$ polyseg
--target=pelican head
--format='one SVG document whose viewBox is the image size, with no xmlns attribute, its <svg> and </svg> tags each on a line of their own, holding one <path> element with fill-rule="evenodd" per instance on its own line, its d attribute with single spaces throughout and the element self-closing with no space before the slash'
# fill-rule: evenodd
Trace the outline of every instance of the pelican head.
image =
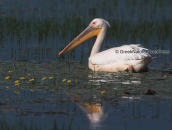
<svg viewBox="0 0 172 130">
<path fill-rule="evenodd" d="M 89 39 L 95 36 L 97 36 L 98 37 L 104 27 L 105 29 L 109 26 L 110 27 L 109 23 L 105 20 L 100 18 L 97 18 L 93 20 L 92 21 L 86 29 L 81 33 L 67 46 L 57 55 L 61 55 L 63 53 L 67 52 L 77 46 Z"/>
<path fill-rule="evenodd" d="M 103 28 L 105 25 L 106 27 L 109 26 L 110 27 L 109 23 L 105 20 L 100 18 L 96 18 L 93 20 L 92 21 L 89 25 L 90 26 L 96 28 Z"/>
</svg>

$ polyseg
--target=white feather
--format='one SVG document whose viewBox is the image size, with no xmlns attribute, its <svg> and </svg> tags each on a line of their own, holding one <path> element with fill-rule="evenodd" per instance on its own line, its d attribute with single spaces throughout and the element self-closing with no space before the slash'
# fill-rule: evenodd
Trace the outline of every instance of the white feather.
<svg viewBox="0 0 172 130">
<path fill-rule="evenodd" d="M 137 45 L 132 44 L 130 45 L 124 45 L 120 47 L 117 47 L 106 50 L 95 54 L 89 57 L 89 62 L 94 65 L 103 65 L 112 63 L 117 62 L 133 60 L 141 60 L 146 57 L 152 57 L 146 52 L 148 49 L 141 47 L 137 43 Z M 126 53 L 127 52 L 129 53 Z"/>
</svg>

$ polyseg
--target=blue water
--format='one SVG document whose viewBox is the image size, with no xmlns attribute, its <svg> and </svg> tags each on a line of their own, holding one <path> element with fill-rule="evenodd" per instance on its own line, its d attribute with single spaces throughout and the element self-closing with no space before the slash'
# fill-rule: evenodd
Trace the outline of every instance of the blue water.
<svg viewBox="0 0 172 130">
<path fill-rule="evenodd" d="M 30 20 L 31 23 L 41 21 L 51 20 L 54 22 L 60 22 L 60 28 L 58 25 L 54 27 L 60 30 L 60 34 L 55 32 L 50 29 L 47 33 L 47 37 L 43 31 L 43 36 L 40 37 L 38 30 L 36 28 L 36 32 L 27 33 L 23 33 L 19 31 L 19 34 L 15 34 L 6 33 L 6 29 L 2 29 L 4 37 L 0 43 L 1 48 L 0 49 L 1 53 L 0 58 L 2 61 L 11 60 L 34 60 L 38 61 L 47 62 L 50 60 L 57 60 L 62 57 L 58 57 L 58 53 L 67 45 L 81 32 L 85 29 L 94 18 L 98 17 L 106 19 L 112 27 L 114 20 L 118 20 L 122 22 L 127 22 L 131 21 L 133 23 L 140 21 L 150 21 L 159 22 L 172 19 L 171 8 L 172 3 L 168 0 L 155 2 L 157 1 L 147 2 L 149 1 L 126 1 L 128 0 L 121 1 L 115 0 L 117 1 L 108 0 L 108 2 L 95 0 L 94 2 L 90 1 L 58 1 L 54 0 L 48 1 L 43 0 L 29 1 L 25 0 L 21 1 L 20 0 L 12 1 L 8 0 L 0 2 L 0 10 L 2 18 L 9 18 L 23 20 Z M 126 39 L 120 39 L 124 36 L 119 36 L 115 32 L 113 35 L 108 33 L 103 43 L 100 51 L 102 51 L 114 47 L 116 47 L 127 44 L 140 44 L 142 46 L 151 50 L 159 50 L 157 49 L 172 51 L 171 40 L 170 33 L 167 38 L 163 39 L 156 34 L 152 37 L 153 36 L 146 35 L 147 28 L 143 34 L 142 39 L 135 37 L 130 36 Z M 82 59 L 87 65 L 88 58 L 93 45 L 96 39 L 94 38 L 87 41 L 74 49 L 74 52 L 69 52 L 64 55 L 65 58 L 68 59 L 68 57 L 72 60 L 80 61 Z M 162 64 L 171 64 L 172 54 L 153 54 L 151 55 L 158 58 L 149 65 L 154 68 L 159 67 L 160 69 Z M 76 28 L 68 30 L 69 26 L 71 29 L 73 25 L 77 24 L 77 21 L 80 25 Z M 61 23 L 68 23 L 65 21 L 69 21 L 69 25 L 64 25 Z M 106 31 L 110 32 L 115 31 L 110 28 Z M 43 24 L 42 29 L 47 25 Z M 23 32 L 25 32 L 27 28 L 24 28 Z M 78 33 L 74 33 L 71 31 L 77 31 Z M 79 19 L 75 21 L 74 17 Z M 13 30 L 13 27 L 8 27 L 12 30 Z M 35 29 L 36 27 L 30 27 Z M 14 26 L 19 26 L 17 25 L 11 25 Z M 124 29 L 124 34 L 126 33 Z"/>
<path fill-rule="evenodd" d="M 15 0 L 0 1 L 0 17 L 7 20 L 0 26 L 0 58 L 1 62 L 14 60 L 18 61 L 45 62 L 52 63 L 52 61 L 67 60 L 81 61 L 86 67 L 88 61 L 89 55 L 93 45 L 95 38 L 89 40 L 77 47 L 72 51 L 67 53 L 60 57 L 57 54 L 67 45 L 81 32 L 86 28 L 93 19 L 98 17 L 106 19 L 111 25 L 103 43 L 100 51 L 110 48 L 120 46 L 126 44 L 140 44 L 144 47 L 153 50 L 161 49 L 162 50 L 169 50 L 170 54 L 154 54 L 151 56 L 158 57 L 148 65 L 151 68 L 156 68 L 167 67 L 171 68 L 172 54 L 172 44 L 171 31 L 165 39 L 164 36 L 158 37 L 158 35 L 148 36 L 145 28 L 145 31 L 142 38 L 129 36 L 125 40 L 123 36 L 119 36 L 117 31 L 112 29 L 115 20 L 122 22 L 131 22 L 134 24 L 140 21 L 146 21 L 160 22 L 172 19 L 172 2 L 169 0 L 148 1 L 134 0 L 129 1 L 127 0 L 109 0 L 105 1 L 101 0 L 88 1 L 78 0 L 66 0 L 62 1 L 58 0 Z M 171 130 L 172 126 L 172 107 L 171 96 L 169 99 L 157 98 L 153 96 L 146 99 L 148 97 L 138 95 L 137 99 L 129 97 L 118 96 L 116 101 L 112 104 L 109 104 L 104 101 L 101 105 L 99 100 L 96 104 L 87 104 L 88 102 L 77 103 L 70 98 L 66 93 L 58 91 L 47 91 L 45 94 L 43 90 L 35 90 L 34 93 L 29 90 L 20 89 L 20 94 L 15 94 L 14 91 L 6 91 L 5 86 L 7 84 L 1 84 L 1 89 L 0 94 L 1 98 L 0 103 L 0 122 L 5 121 L 9 127 L 16 125 L 15 129 L 24 128 L 25 124 L 29 128 L 33 129 L 37 128 L 43 130 L 55 129 L 55 127 L 59 129 L 94 129 L 94 130 L 98 129 L 107 130 L 107 129 L 142 130 L 149 129 L 147 130 L 158 129 Z M 47 19 L 60 23 L 50 29 L 47 34 L 42 31 L 39 35 L 39 28 L 34 31 L 33 23 L 35 22 L 40 23 L 41 29 L 45 29 L 44 28 Z M 30 33 L 28 28 L 21 28 L 22 25 L 10 25 L 8 29 L 5 25 L 10 18 L 14 20 L 25 21 L 30 20 L 32 29 Z M 98 112 L 91 111 L 88 106 L 93 106 Z M 13 29 L 17 26 L 19 27 L 19 32 L 13 32 Z M 69 19 L 69 25 L 63 24 L 67 22 Z M 82 23 L 77 26 L 77 22 Z M 42 22 L 44 26 L 41 26 L 41 22 Z M 64 97 L 64 101 L 60 100 Z M 60 30 L 58 34 L 57 30 Z M 160 32 L 165 30 L 159 30 Z M 47 22 L 49 25 L 50 21 Z"/>
<path fill-rule="evenodd" d="M 24 90 L 20 91 L 20 95 L 15 96 L 14 92 L 10 92 L 2 91 L 0 93 L 1 96 L 4 95 L 1 99 L 1 103 L 6 103 L 3 99 L 7 99 L 6 94 L 10 94 L 11 98 L 8 100 L 7 104 L 1 104 L 1 107 L 0 120 L 7 120 L 9 125 L 13 125 L 22 122 L 19 128 L 23 126 L 37 128 L 45 130 L 50 129 L 54 129 L 54 125 L 56 124 L 57 128 L 61 130 L 64 126 L 64 129 L 92 129 L 94 130 L 99 129 L 103 130 L 108 129 L 122 129 L 126 130 L 135 129 L 149 129 L 147 130 L 155 129 L 162 130 L 160 129 L 170 130 L 172 126 L 171 127 L 172 111 L 172 104 L 171 100 L 167 99 L 161 100 L 157 98 L 152 97 L 148 98 L 139 96 L 134 98 L 124 96 L 116 98 L 117 100 L 112 104 L 106 104 L 102 105 L 98 103 L 94 104 L 89 103 L 89 106 L 97 106 L 100 111 L 98 112 L 89 110 L 86 104 L 82 103 L 76 103 L 70 100 L 67 102 L 62 102 L 56 99 L 61 96 L 64 98 L 70 99 L 67 95 L 54 92 L 56 93 L 54 96 L 53 92 L 42 93 L 41 91 L 35 91 L 34 93 Z M 14 100 L 12 97 L 15 97 Z"/>
</svg>

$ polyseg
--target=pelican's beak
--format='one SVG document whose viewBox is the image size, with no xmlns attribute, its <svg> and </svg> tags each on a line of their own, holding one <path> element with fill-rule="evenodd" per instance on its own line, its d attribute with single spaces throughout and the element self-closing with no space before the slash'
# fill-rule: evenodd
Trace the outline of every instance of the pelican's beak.
<svg viewBox="0 0 172 130">
<path fill-rule="evenodd" d="M 97 35 L 97 37 L 100 33 L 102 29 L 101 28 L 97 28 L 90 26 L 89 26 L 80 34 L 67 46 L 57 55 L 61 55 L 63 53 L 67 52 L 75 47 L 79 45 L 85 41 Z"/>
</svg>

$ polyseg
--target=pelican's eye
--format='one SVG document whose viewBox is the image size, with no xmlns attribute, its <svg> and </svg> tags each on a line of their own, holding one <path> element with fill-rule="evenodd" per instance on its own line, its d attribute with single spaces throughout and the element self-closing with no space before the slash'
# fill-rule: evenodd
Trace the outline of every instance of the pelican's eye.
<svg viewBox="0 0 172 130">
<path fill-rule="evenodd" d="M 92 23 L 95 24 L 95 22 Z"/>
</svg>

